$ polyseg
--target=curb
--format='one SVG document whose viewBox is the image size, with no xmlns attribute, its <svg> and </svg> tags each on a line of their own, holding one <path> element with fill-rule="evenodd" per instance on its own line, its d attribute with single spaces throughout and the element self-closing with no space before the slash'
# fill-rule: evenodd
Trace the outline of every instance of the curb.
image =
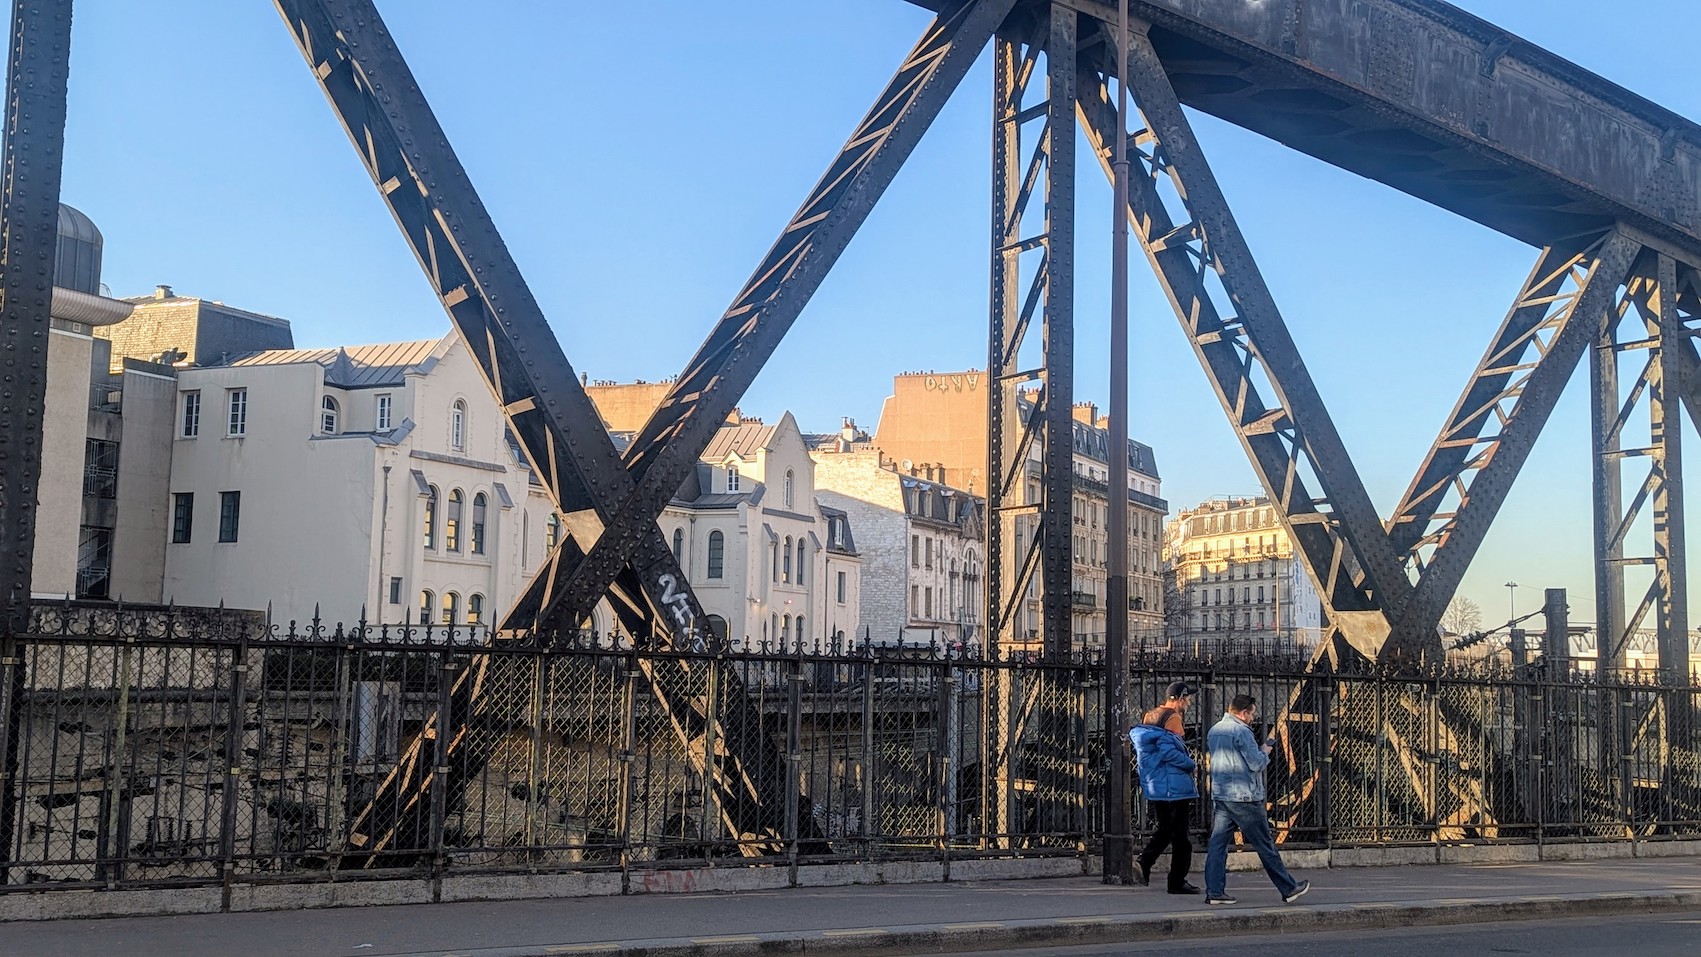
<svg viewBox="0 0 1701 957">
<path fill-rule="evenodd" d="M 392 957 L 558 957 L 562 955 L 617 955 L 621 957 L 730 957 L 752 953 L 830 955 L 841 957 L 911 951 L 941 952 L 1105 944 L 1252 933 L 1281 933 L 1448 925 L 1701 908 L 1701 890 L 1671 893 L 1626 893 L 1439 900 L 1393 903 L 1364 903 L 1193 910 L 1141 915 L 1115 915 L 820 930 L 466 949 L 398 954 Z"/>
</svg>

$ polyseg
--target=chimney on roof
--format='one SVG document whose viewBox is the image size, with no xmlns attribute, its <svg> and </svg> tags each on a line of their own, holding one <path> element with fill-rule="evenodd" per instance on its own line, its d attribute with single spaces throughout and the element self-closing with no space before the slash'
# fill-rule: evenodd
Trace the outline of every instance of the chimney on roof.
<svg viewBox="0 0 1701 957">
<path fill-rule="evenodd" d="M 160 284 L 155 287 L 153 299 L 162 300 L 174 297 L 174 291 L 170 285 Z"/>
</svg>

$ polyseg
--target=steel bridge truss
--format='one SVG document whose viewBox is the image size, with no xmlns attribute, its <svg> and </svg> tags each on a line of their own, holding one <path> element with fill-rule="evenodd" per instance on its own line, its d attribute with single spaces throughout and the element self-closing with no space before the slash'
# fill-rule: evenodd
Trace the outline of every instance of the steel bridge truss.
<svg viewBox="0 0 1701 957">
<path fill-rule="evenodd" d="M 626 632 L 678 656 L 647 659 L 641 676 L 695 763 L 726 831 L 748 854 L 796 853 L 818 837 L 797 810 L 797 778 L 736 680 L 707 681 L 691 661 L 712 641 L 704 612 L 655 521 L 978 56 L 993 45 L 994 76 L 989 435 L 989 646 L 1013 651 L 1033 637 L 1047 657 L 1070 652 L 1073 314 L 1074 144 L 1078 125 L 1108 170 L 1115 136 L 1125 137 L 1135 164 L 1126 215 L 1207 377 L 1326 608 L 1329 630 L 1316 665 L 1413 664 L 1437 658 L 1436 625 L 1578 361 L 1588 352 L 1594 389 L 1595 517 L 1603 666 L 1618 665 L 1623 639 L 1654 615 L 1662 669 L 1687 675 L 1679 409 L 1701 398 L 1701 361 L 1693 337 L 1701 292 L 1682 228 L 1644 232 L 1648 207 L 1674 221 L 1686 214 L 1681 136 L 1660 141 L 1661 193 L 1622 216 L 1585 217 L 1556 201 L 1548 218 L 1517 219 L 1518 199 L 1499 186 L 1484 221 L 1546 244 L 1391 518 L 1378 515 L 1183 111 L 1177 69 L 1195 98 L 1236 86 L 1199 82 L 1209 69 L 1252 70 L 1241 62 L 1157 35 L 1182 23 L 1171 0 L 1135 4 L 1165 23 L 1134 23 L 1126 78 L 1113 65 L 1114 36 L 1100 0 L 937 0 L 936 17 L 625 452 L 618 452 L 371 0 L 273 0 L 458 333 L 465 339 L 527 460 L 565 518 L 568 533 L 504 621 L 504 635 L 572 632 L 603 602 Z M 71 0 L 15 3 L 0 232 L 6 245 L 0 349 L 25 356 L 24 412 L 0 422 L 0 523 L 30 539 L 44 350 L 23 343 L 45 327 L 63 124 Z M 493 726 L 528 720 L 491 705 L 492 690 L 523 677 L 487 664 L 444 677 L 437 715 L 359 815 L 357 851 L 380 863 L 387 847 L 420 846 L 405 832 L 423 804 L 445 802 L 479 763 Z M 1073 734 L 1060 703 L 1073 694 L 992 690 L 1008 726 L 988 729 L 981 784 L 1006 836 L 1020 830 L 1009 743 L 1039 727 L 1038 815 L 1084 770 L 1045 764 L 1046 736 Z M 1282 733 L 1315 735 L 1354 701 L 1290 700 Z M 1457 209 L 1471 193 L 1394 173 L 1385 180 Z M 1412 81 L 1383 64 L 1368 96 L 1411 98 Z M 1632 610 L 1624 607 L 1626 566 L 1652 567 L 1652 584 Z M 1304 149 L 1347 166 L 1357 161 L 1334 139 Z M 1480 85 L 1491 92 L 1505 47 L 1488 47 Z M 1649 467 L 1626 505 L 1621 470 L 1636 460 Z M 10 570 L 11 593 L 28 595 L 27 553 Z M 1110 93 L 1125 82 L 1136 109 L 1121 117 Z M 1284 55 L 1315 25 L 1296 23 L 1282 41 Z M 1652 546 L 1627 558 L 1630 538 L 1651 528 Z M 1639 414 L 1649 421 L 1646 441 L 1626 433 Z M 1382 137 L 1378 150 L 1407 149 L 1409 141 Z M 1316 777 L 1292 791 L 1300 805 Z M 1384 8 L 1431 0 L 1376 0 Z"/>
</svg>

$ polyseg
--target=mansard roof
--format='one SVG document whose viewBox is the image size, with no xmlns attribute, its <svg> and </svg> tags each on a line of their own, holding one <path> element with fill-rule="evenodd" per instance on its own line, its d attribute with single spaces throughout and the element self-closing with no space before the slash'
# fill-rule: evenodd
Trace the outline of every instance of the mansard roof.
<svg viewBox="0 0 1701 957">
<path fill-rule="evenodd" d="M 429 371 L 433 354 L 442 342 L 441 338 L 418 341 L 306 350 L 271 350 L 250 354 L 227 362 L 230 367 L 246 367 L 314 363 L 325 366 L 325 384 L 343 388 L 365 388 L 403 385 L 408 371 Z"/>
</svg>

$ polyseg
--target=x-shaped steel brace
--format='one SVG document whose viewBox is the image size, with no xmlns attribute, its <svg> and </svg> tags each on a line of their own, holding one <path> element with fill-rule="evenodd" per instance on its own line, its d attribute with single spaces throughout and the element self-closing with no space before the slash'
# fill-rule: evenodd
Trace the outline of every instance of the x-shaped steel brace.
<svg viewBox="0 0 1701 957">
<path fill-rule="evenodd" d="M 535 595 L 540 620 L 584 617 L 628 563 L 647 575 L 645 555 L 655 537 L 655 521 L 869 213 L 934 118 L 1014 6 L 1016 0 L 966 0 L 947 7 L 925 33 L 813 191 L 628 449 L 624 482 L 606 481 L 604 531 L 581 562 L 560 561 L 535 582 L 527 601 Z"/>
<path fill-rule="evenodd" d="M 390 35 L 369 0 L 275 0 L 278 7 L 460 334 L 470 349 L 537 475 L 563 513 L 594 509 L 606 523 L 634 487 L 601 420 Z M 643 635 L 645 620 L 659 612 L 679 647 L 701 647 L 707 619 L 654 521 L 639 525 L 617 525 L 633 572 L 616 586 L 610 602 L 630 631 Z M 552 578 L 536 580 L 503 623 L 506 630 L 564 623 L 540 621 Z M 569 535 L 544 567 L 547 572 L 579 553 Z M 591 613 L 588 607 L 565 624 L 574 628 Z"/>
</svg>

